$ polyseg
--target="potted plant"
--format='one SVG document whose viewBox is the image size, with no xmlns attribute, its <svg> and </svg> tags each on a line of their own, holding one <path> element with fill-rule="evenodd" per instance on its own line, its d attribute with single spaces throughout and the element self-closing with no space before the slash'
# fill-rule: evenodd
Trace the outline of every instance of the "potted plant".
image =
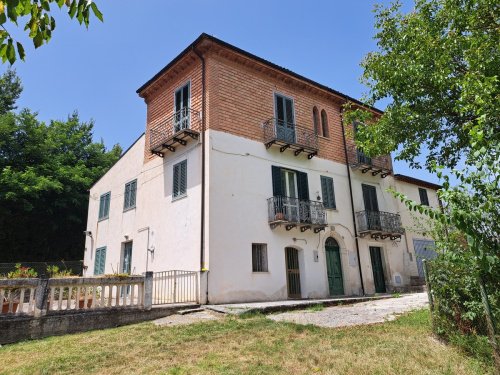
<svg viewBox="0 0 500 375">
<path fill-rule="evenodd" d="M 277 212 L 275 216 L 276 221 L 277 220 L 281 220 L 279 221 L 285 220 L 285 216 L 283 212 Z"/>
<path fill-rule="evenodd" d="M 7 274 L 7 279 L 30 278 L 35 278 L 38 276 L 37 272 L 33 269 L 29 267 L 22 267 L 20 263 L 15 265 L 15 269 Z M 5 314 L 9 312 L 9 306 L 12 300 L 12 313 L 16 312 L 19 304 L 21 301 L 19 300 L 20 296 L 20 289 L 11 289 L 9 299 L 6 297 L 3 298 L 2 305 L 2 314 Z"/>
</svg>

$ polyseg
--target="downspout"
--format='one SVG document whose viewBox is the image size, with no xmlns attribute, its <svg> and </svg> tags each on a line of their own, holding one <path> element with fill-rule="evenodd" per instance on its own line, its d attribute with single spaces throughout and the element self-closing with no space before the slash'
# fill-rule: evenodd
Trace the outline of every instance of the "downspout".
<svg viewBox="0 0 500 375">
<path fill-rule="evenodd" d="M 347 147 L 345 135 L 345 131 L 342 112 L 341 108 L 340 114 L 342 135 L 347 171 L 349 187 L 350 199 L 352 211 L 352 218 L 354 230 L 356 249 L 358 261 L 358 266 L 361 285 L 363 295 L 365 295 L 365 291 L 362 272 L 361 266 L 359 246 L 357 229 L 354 204 L 352 189 L 352 183 L 351 179 L 350 168 L 348 158 Z"/>
<path fill-rule="evenodd" d="M 201 215 L 200 240 L 200 270 L 201 272 L 205 271 L 205 221 L 205 178 L 206 170 L 205 166 L 206 162 L 205 151 L 205 141 L 206 119 L 206 83 L 205 85 L 206 77 L 205 69 L 206 71 L 205 61 L 204 57 L 198 52 L 193 45 L 192 50 L 198 56 L 202 64 L 202 120 L 201 143 L 202 149 L 201 172 L 201 210 L 200 217 Z M 208 273 L 207 275 L 206 303 L 208 303 Z"/>
</svg>

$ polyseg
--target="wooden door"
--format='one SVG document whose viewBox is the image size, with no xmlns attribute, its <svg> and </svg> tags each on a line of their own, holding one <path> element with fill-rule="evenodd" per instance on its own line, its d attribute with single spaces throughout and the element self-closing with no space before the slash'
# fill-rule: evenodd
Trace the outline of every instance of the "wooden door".
<svg viewBox="0 0 500 375">
<path fill-rule="evenodd" d="M 287 247 L 285 248 L 286 264 L 287 280 L 288 298 L 301 298 L 300 275 L 298 254 L 298 250 L 294 248 Z"/>
<path fill-rule="evenodd" d="M 327 239 L 325 246 L 327 269 L 328 282 L 329 286 L 329 291 L 330 295 L 344 295 L 342 269 L 340 255 L 340 249 L 337 242 L 331 237 Z"/>
<path fill-rule="evenodd" d="M 295 127 L 294 114 L 293 103 L 292 99 L 283 96 L 275 93 L 275 103 L 276 125 L 276 135 L 278 139 L 287 143 L 296 143 L 295 134 Z"/>
<path fill-rule="evenodd" d="M 370 246 L 370 254 L 372 266 L 374 281 L 375 289 L 376 293 L 385 293 L 386 291 L 385 281 L 382 262 L 381 253 L 381 247 L 374 247 Z"/>
<path fill-rule="evenodd" d="M 381 230 L 381 221 L 380 216 L 377 196 L 375 187 L 370 185 L 362 184 L 363 197 L 367 220 L 368 228 L 372 230 Z"/>
</svg>

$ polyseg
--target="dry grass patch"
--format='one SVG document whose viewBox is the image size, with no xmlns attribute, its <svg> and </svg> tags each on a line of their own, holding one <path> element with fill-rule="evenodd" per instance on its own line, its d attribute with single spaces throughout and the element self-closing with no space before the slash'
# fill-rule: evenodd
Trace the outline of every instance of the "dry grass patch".
<svg viewBox="0 0 500 375">
<path fill-rule="evenodd" d="M 493 371 L 489 367 L 451 347 L 432 339 L 427 311 L 418 311 L 403 316 L 392 322 L 377 325 L 334 329 L 274 322 L 262 316 L 249 317 L 245 319 L 228 317 L 223 320 L 175 327 L 158 327 L 148 323 L 100 331 L 56 337 L 6 346 L 0 349 L 0 374 L 55 374 L 60 373 L 83 374 L 91 373 L 106 374 L 138 373 L 193 374 L 201 373 L 240 374 L 307 374 L 316 373 L 339 374 L 482 374 Z"/>
</svg>

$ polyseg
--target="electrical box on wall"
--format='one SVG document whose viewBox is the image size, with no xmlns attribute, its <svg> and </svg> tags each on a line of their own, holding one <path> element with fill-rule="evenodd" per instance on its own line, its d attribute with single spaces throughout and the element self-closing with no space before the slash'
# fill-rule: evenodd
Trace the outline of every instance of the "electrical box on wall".
<svg viewBox="0 0 500 375">
<path fill-rule="evenodd" d="M 314 250 L 313 252 L 313 256 L 314 262 L 318 262 L 319 260 L 319 255 L 317 250 Z"/>
</svg>

